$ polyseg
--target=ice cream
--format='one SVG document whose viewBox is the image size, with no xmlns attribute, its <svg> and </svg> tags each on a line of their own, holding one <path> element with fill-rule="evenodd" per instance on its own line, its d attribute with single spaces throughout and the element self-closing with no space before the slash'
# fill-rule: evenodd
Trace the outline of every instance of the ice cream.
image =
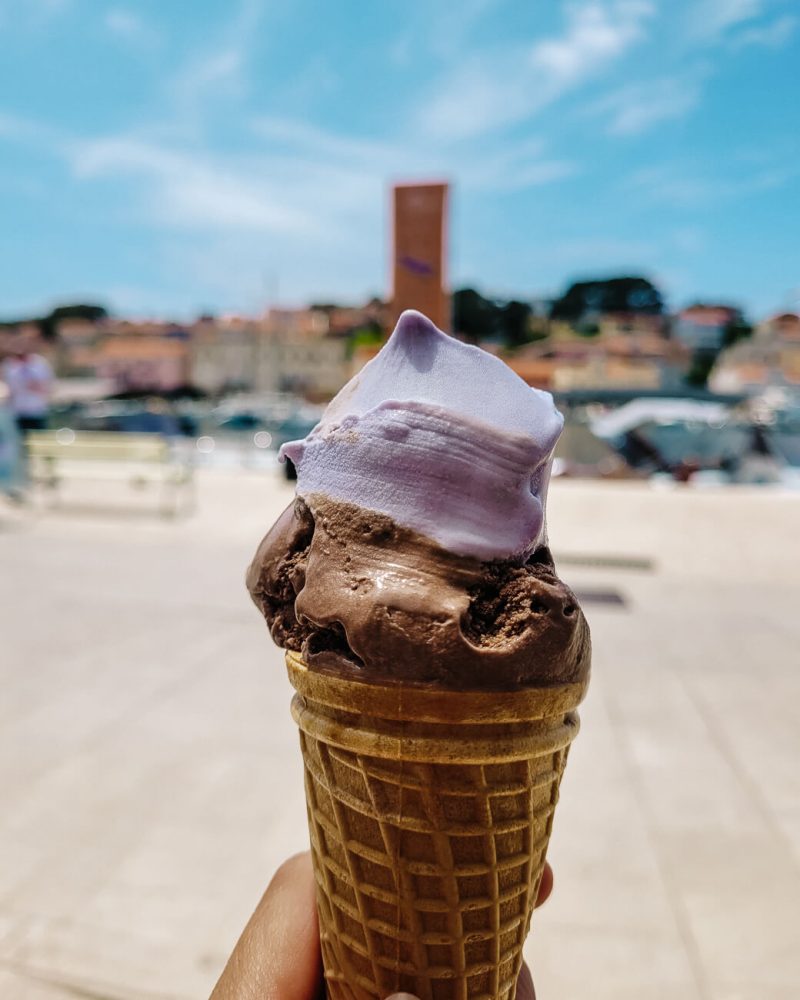
<svg viewBox="0 0 800 1000">
<path fill-rule="evenodd" d="M 588 627 L 574 596 L 556 575 L 547 542 L 545 508 L 552 453 L 563 423 L 549 395 L 530 388 L 496 357 L 444 335 L 418 313 L 406 312 L 382 351 L 339 393 L 309 436 L 282 449 L 297 467 L 297 497 L 265 537 L 248 572 L 249 588 L 285 655 L 301 742 L 324 971 L 330 1000 L 377 1000 L 404 991 L 427 1000 L 513 1000 L 569 747 L 579 729 L 576 709 L 587 689 L 590 655 Z"/>
<path fill-rule="evenodd" d="M 530 388 L 499 359 L 442 333 L 419 313 L 405 312 L 385 347 L 334 399 L 308 438 L 285 445 L 282 451 L 297 467 L 297 498 L 263 540 L 248 573 L 248 586 L 278 645 L 299 652 L 309 668 L 371 682 L 427 684 L 456 689 L 506 690 L 571 683 L 585 677 L 589 668 L 589 632 L 573 593 L 557 577 L 546 541 L 545 508 L 552 453 L 563 423 L 550 394 Z"/>
</svg>

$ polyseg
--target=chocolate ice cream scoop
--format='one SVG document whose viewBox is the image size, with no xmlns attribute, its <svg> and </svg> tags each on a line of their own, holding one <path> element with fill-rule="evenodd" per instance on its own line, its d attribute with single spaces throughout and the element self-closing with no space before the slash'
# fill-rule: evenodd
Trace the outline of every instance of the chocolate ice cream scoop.
<svg viewBox="0 0 800 1000">
<path fill-rule="evenodd" d="M 573 594 L 557 577 L 546 541 L 544 513 L 552 453 L 563 422 L 549 394 L 530 388 L 497 358 L 445 335 L 418 313 L 405 313 L 384 349 L 339 393 L 309 436 L 282 449 L 298 468 L 297 498 L 263 540 L 248 573 L 248 587 L 279 645 L 299 652 L 310 669 L 384 683 L 435 684 L 449 688 L 498 690 L 569 683 L 584 678 L 589 668 L 589 629 Z"/>
<path fill-rule="evenodd" d="M 251 594 L 269 623 L 274 641 L 283 648 L 299 651 L 309 668 L 370 681 L 436 684 L 459 689 L 506 689 L 574 682 L 585 676 L 589 665 L 589 632 L 573 593 L 556 577 L 549 550 L 543 547 L 524 563 L 508 561 L 482 562 L 450 552 L 382 515 L 316 495 L 290 505 L 263 541 L 247 575 Z"/>
</svg>

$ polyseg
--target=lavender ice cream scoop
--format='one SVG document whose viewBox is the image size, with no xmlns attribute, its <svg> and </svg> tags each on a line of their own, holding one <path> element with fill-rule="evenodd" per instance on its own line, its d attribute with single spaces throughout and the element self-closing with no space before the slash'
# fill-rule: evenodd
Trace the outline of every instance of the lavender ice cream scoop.
<svg viewBox="0 0 800 1000">
<path fill-rule="evenodd" d="M 310 669 L 381 683 L 431 684 L 458 689 L 507 689 L 574 682 L 588 674 L 590 642 L 587 624 L 573 594 L 557 577 L 546 541 L 544 511 L 552 452 L 563 423 L 549 394 L 530 388 L 497 358 L 446 336 L 417 312 L 405 312 L 384 349 L 334 398 L 317 427 L 303 440 L 285 445 L 283 451 L 298 467 L 297 497 L 263 540 L 248 572 L 249 589 L 279 645 L 299 652 Z"/>
<path fill-rule="evenodd" d="M 524 556 L 545 542 L 544 510 L 552 452 L 564 422 L 548 393 L 531 388 L 498 358 L 443 334 L 419 312 L 405 311 L 385 347 L 332 401 L 316 428 L 303 440 L 286 444 L 280 452 L 296 464 L 299 497 L 323 496 L 385 514 L 397 524 L 427 536 L 449 551 L 482 559 L 498 559 Z"/>
</svg>

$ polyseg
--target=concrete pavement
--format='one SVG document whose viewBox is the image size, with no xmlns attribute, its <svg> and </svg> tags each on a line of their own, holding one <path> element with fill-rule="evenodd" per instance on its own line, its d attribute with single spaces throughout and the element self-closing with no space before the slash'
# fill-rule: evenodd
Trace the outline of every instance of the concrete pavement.
<svg viewBox="0 0 800 1000">
<path fill-rule="evenodd" d="M 292 493 L 276 473 L 208 473 L 201 475 L 197 516 L 170 524 L 151 514 L 156 499 L 113 485 L 67 489 L 63 510 L 23 512 L 0 506 L 0 795 L 0 996 L 12 1000 L 59 1000 L 80 995 L 117 1000 L 184 1000 L 206 997 L 275 866 L 307 842 L 300 761 L 283 666 L 243 588 L 243 572 L 258 540 Z M 565 578 L 583 595 L 594 638 L 594 678 L 564 781 L 550 856 L 556 875 L 555 895 L 536 916 L 527 951 L 541 1000 L 753 1000 L 790 1000 L 800 982 L 796 929 L 800 920 L 800 752 L 798 642 L 800 497 L 765 489 L 657 489 L 642 484 L 557 483 L 550 494 L 551 538 Z"/>
</svg>

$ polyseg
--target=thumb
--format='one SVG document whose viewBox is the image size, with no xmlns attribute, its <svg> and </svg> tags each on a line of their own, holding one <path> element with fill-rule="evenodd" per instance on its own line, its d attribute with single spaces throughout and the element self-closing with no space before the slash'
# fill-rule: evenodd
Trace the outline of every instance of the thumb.
<svg viewBox="0 0 800 1000">
<path fill-rule="evenodd" d="M 209 1000 L 249 1000 L 254 997 L 278 997 L 282 1000 L 308 1000 L 318 995 L 321 988 L 322 974 L 314 879 L 310 854 L 306 852 L 292 857 L 279 868 L 242 934 Z"/>
</svg>

